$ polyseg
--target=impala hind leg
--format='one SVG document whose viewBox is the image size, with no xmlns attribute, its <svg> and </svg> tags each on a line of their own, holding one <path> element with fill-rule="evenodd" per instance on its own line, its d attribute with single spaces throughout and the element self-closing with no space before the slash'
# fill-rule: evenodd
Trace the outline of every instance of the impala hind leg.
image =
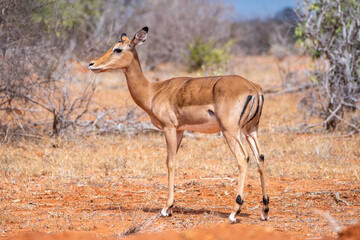
<svg viewBox="0 0 360 240">
<path fill-rule="evenodd" d="M 177 153 L 180 147 L 182 139 L 183 139 L 184 131 L 177 131 L 176 134 L 177 142 L 177 146 L 176 153 Z"/>
<path fill-rule="evenodd" d="M 168 170 L 168 198 L 165 206 L 161 211 L 161 215 L 164 216 L 171 216 L 172 214 L 172 209 L 174 201 L 174 188 L 175 166 L 175 157 L 177 150 L 180 145 L 181 140 L 182 138 L 183 132 L 179 132 L 177 133 L 175 128 L 164 128 L 164 132 L 167 146 L 167 158 L 166 162 Z"/>
<path fill-rule="evenodd" d="M 269 210 L 269 198 L 266 194 L 265 172 L 264 169 L 264 156 L 262 152 L 261 151 L 257 137 L 257 133 L 255 130 L 248 135 L 247 134 L 246 138 L 255 156 L 257 163 L 260 176 L 262 190 L 263 200 L 263 206 L 261 214 L 261 220 L 265 221 L 269 218 L 268 214 Z"/>
<path fill-rule="evenodd" d="M 235 202 L 232 213 L 230 214 L 229 219 L 231 223 L 235 223 L 236 221 L 236 215 L 240 213 L 241 207 L 243 204 L 244 195 L 243 194 L 246 175 L 247 169 L 248 155 L 241 141 L 240 140 L 240 134 L 232 134 L 226 131 L 222 131 L 225 138 L 230 149 L 234 155 L 237 161 L 239 172 L 237 191 Z"/>
</svg>

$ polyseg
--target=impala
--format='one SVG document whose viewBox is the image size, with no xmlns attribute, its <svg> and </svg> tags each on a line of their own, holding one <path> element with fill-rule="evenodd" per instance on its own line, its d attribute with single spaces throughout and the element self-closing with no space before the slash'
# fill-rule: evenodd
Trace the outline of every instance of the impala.
<svg viewBox="0 0 360 240">
<path fill-rule="evenodd" d="M 174 182 L 175 156 L 179 148 L 185 130 L 206 133 L 216 133 L 222 131 L 229 147 L 236 159 L 239 172 L 237 192 L 233 209 L 229 217 L 230 222 L 236 222 L 236 215 L 240 213 L 244 197 L 243 192 L 249 157 L 241 140 L 241 133 L 243 133 L 256 159 L 260 174 L 263 199 L 263 205 L 261 215 L 261 220 L 268 220 L 269 199 L 266 195 L 266 189 L 264 171 L 264 156 L 261 151 L 257 137 L 257 132 L 264 101 L 263 92 L 260 86 L 241 77 L 235 75 L 191 78 L 193 77 L 180 77 L 158 82 L 149 82 L 143 74 L 136 49 L 140 45 L 147 39 L 148 27 L 144 27 L 137 32 L 131 41 L 124 32 L 119 41 L 100 57 L 89 64 L 89 68 L 96 73 L 117 70 L 122 70 L 126 77 L 128 88 L 135 103 L 149 115 L 152 123 L 164 133 L 167 146 L 167 157 L 166 161 L 168 172 L 168 197 L 165 206 L 161 211 L 162 216 L 171 216 L 174 199 Z"/>
</svg>

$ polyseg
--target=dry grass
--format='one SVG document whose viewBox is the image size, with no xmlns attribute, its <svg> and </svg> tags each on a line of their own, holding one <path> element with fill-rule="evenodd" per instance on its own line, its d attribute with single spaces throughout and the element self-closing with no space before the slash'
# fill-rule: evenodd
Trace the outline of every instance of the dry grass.
<svg viewBox="0 0 360 240">
<path fill-rule="evenodd" d="M 62 139 L 45 139 L 35 142 L 25 140 L 15 144 L 0 148 L 0 170 L 7 177 L 30 177 L 49 176 L 63 178 L 81 178 L 99 175 L 106 176 L 115 172 L 125 177 L 132 176 L 150 179 L 155 176 L 165 176 L 167 172 L 165 163 L 166 153 L 165 143 L 162 134 L 148 134 L 131 137 L 109 136 L 91 136 L 81 139 L 73 139 L 66 141 Z M 269 176 L 279 178 L 283 177 L 302 178 L 343 178 L 358 179 L 360 171 L 358 160 L 360 155 L 359 136 L 343 136 L 338 133 L 332 134 L 321 133 L 313 134 L 289 134 L 268 130 L 262 130 L 260 136 L 260 140 L 265 153 L 266 161 L 266 169 Z M 203 136 L 199 137 L 185 136 L 180 150 L 177 156 L 177 174 L 186 174 L 193 175 L 200 171 L 216 177 L 233 176 L 237 171 L 235 161 L 221 135 L 214 135 L 210 137 Z M 253 156 L 250 162 L 250 175 L 257 176 L 256 165 Z"/>
</svg>

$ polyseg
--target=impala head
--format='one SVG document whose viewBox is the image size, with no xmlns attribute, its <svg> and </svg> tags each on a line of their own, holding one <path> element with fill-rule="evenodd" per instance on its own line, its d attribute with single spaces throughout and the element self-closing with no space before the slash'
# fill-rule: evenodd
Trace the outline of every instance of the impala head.
<svg viewBox="0 0 360 240">
<path fill-rule="evenodd" d="M 121 33 L 120 41 L 115 44 L 106 52 L 102 56 L 95 60 L 91 61 L 89 65 L 89 69 L 97 73 L 107 71 L 125 69 L 130 66 L 134 58 L 134 52 L 135 47 L 142 44 L 146 39 L 148 31 L 148 27 L 144 27 L 136 33 L 131 41 L 130 40 L 125 33 Z"/>
</svg>

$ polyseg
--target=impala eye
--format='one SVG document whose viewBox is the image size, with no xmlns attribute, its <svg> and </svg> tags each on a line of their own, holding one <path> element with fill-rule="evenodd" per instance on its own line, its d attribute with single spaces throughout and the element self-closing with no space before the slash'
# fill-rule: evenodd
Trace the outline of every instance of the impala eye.
<svg viewBox="0 0 360 240">
<path fill-rule="evenodd" d="M 116 53 L 121 53 L 122 51 L 122 49 L 117 48 L 112 51 Z"/>
</svg>

